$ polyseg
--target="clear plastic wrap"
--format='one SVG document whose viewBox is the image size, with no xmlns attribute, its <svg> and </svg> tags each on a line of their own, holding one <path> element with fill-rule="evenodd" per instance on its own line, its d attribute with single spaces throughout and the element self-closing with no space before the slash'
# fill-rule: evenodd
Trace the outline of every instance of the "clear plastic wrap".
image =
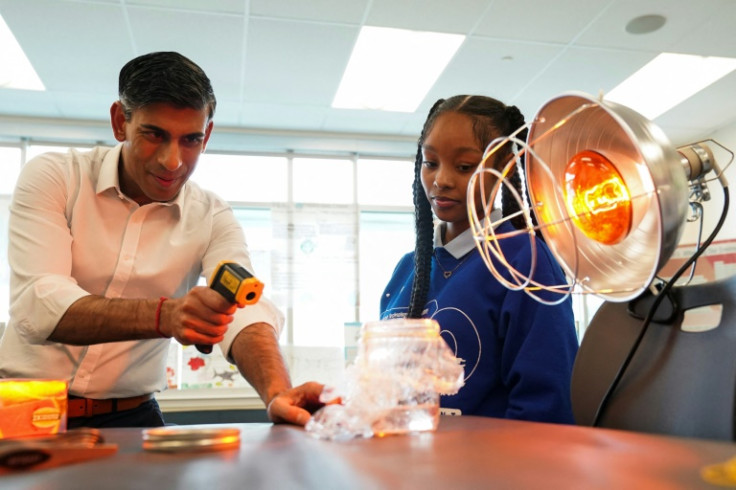
<svg viewBox="0 0 736 490">
<path fill-rule="evenodd" d="M 353 364 L 348 366 L 342 386 L 325 388 L 321 397 L 322 401 L 329 404 L 316 412 L 306 426 L 306 430 L 316 437 L 335 440 L 436 430 L 439 419 L 439 398 L 441 394 L 455 394 L 464 384 L 464 369 L 440 335 L 440 328 L 436 321 L 429 319 L 394 319 L 367 323 L 361 327 L 357 356 Z"/>
</svg>

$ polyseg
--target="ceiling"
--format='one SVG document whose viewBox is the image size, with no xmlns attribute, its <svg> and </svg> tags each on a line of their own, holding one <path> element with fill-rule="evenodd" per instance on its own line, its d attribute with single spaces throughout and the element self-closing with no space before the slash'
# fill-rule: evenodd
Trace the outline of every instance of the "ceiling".
<svg viewBox="0 0 736 490">
<path fill-rule="evenodd" d="M 118 70 L 130 58 L 152 51 L 176 50 L 196 61 L 210 76 L 219 102 L 210 148 L 240 147 L 251 150 L 346 151 L 381 154 L 414 154 L 415 141 L 430 105 L 438 98 L 461 93 L 486 94 L 519 107 L 529 120 L 546 100 L 567 91 L 582 91 L 595 95 L 608 91 L 662 51 L 736 57 L 736 0 L 431 0 L 0 0 L 0 11 L 47 88 L 46 92 L 0 89 L 0 136 L 55 139 L 88 137 L 103 141 L 111 140 L 107 118 L 109 106 L 116 97 Z M 329 107 L 362 24 L 466 34 L 467 39 L 415 114 L 335 109 Z M 699 140 L 736 121 L 736 71 L 655 120 L 676 145 Z M 668 21 L 660 30 L 647 34 L 630 34 L 624 29 L 628 21 L 644 14 L 662 14 Z"/>
</svg>

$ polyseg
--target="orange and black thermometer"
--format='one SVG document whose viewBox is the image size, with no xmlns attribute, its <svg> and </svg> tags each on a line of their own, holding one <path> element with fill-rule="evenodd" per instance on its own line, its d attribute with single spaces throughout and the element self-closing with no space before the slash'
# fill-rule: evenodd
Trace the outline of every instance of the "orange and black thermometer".
<svg viewBox="0 0 736 490">
<path fill-rule="evenodd" d="M 234 262 L 222 261 L 218 265 L 211 277 L 209 287 L 220 293 L 225 298 L 230 302 L 236 304 L 240 307 L 257 303 L 263 291 L 264 284 L 254 277 L 242 266 Z M 207 354 L 212 353 L 212 345 L 197 344 L 196 347 L 199 352 Z"/>
</svg>

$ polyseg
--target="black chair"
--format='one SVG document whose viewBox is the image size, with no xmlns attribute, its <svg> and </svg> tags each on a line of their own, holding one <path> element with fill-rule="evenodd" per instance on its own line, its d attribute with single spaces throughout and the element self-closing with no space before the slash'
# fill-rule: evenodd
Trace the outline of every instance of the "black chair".
<svg viewBox="0 0 736 490">
<path fill-rule="evenodd" d="M 736 441 L 736 276 L 724 280 L 697 285 L 672 288 L 671 296 L 662 302 L 615 389 L 596 420 L 601 402 L 644 325 L 644 318 L 653 302 L 652 296 L 647 294 L 630 303 L 604 303 L 595 315 L 583 338 L 572 374 L 571 394 L 574 415 L 577 424 L 680 436 Z M 683 331 L 682 326 L 685 311 L 707 305 L 721 305 L 721 319 L 715 328 L 699 332 Z"/>
</svg>

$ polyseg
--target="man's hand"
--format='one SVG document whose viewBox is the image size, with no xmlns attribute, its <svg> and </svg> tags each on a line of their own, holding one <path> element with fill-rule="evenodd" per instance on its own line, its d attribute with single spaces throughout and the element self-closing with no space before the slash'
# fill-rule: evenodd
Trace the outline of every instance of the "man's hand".
<svg viewBox="0 0 736 490">
<path fill-rule="evenodd" d="M 316 382 L 308 382 L 280 393 L 275 396 L 269 403 L 267 409 L 267 414 L 270 420 L 275 423 L 289 423 L 304 426 L 311 419 L 311 414 L 324 405 L 320 400 L 320 395 L 322 392 L 324 385 Z"/>
<path fill-rule="evenodd" d="M 163 334 L 174 338 L 183 345 L 198 344 L 211 345 L 222 341 L 229 325 L 233 320 L 233 313 L 237 310 L 237 305 L 230 303 L 218 293 L 210 288 L 201 286 L 193 287 L 184 297 L 168 299 L 161 305 L 160 329 Z"/>
<path fill-rule="evenodd" d="M 267 407 L 267 413 L 270 420 L 275 423 L 289 423 L 304 426 L 310 418 L 312 413 L 323 405 L 319 400 L 324 386 L 317 382 L 309 382 L 292 388 L 288 371 L 280 350 L 276 333 L 271 325 L 264 323 L 257 323 L 244 328 L 236 337 L 231 348 L 230 353 L 244 378 L 254 387 Z"/>
</svg>

